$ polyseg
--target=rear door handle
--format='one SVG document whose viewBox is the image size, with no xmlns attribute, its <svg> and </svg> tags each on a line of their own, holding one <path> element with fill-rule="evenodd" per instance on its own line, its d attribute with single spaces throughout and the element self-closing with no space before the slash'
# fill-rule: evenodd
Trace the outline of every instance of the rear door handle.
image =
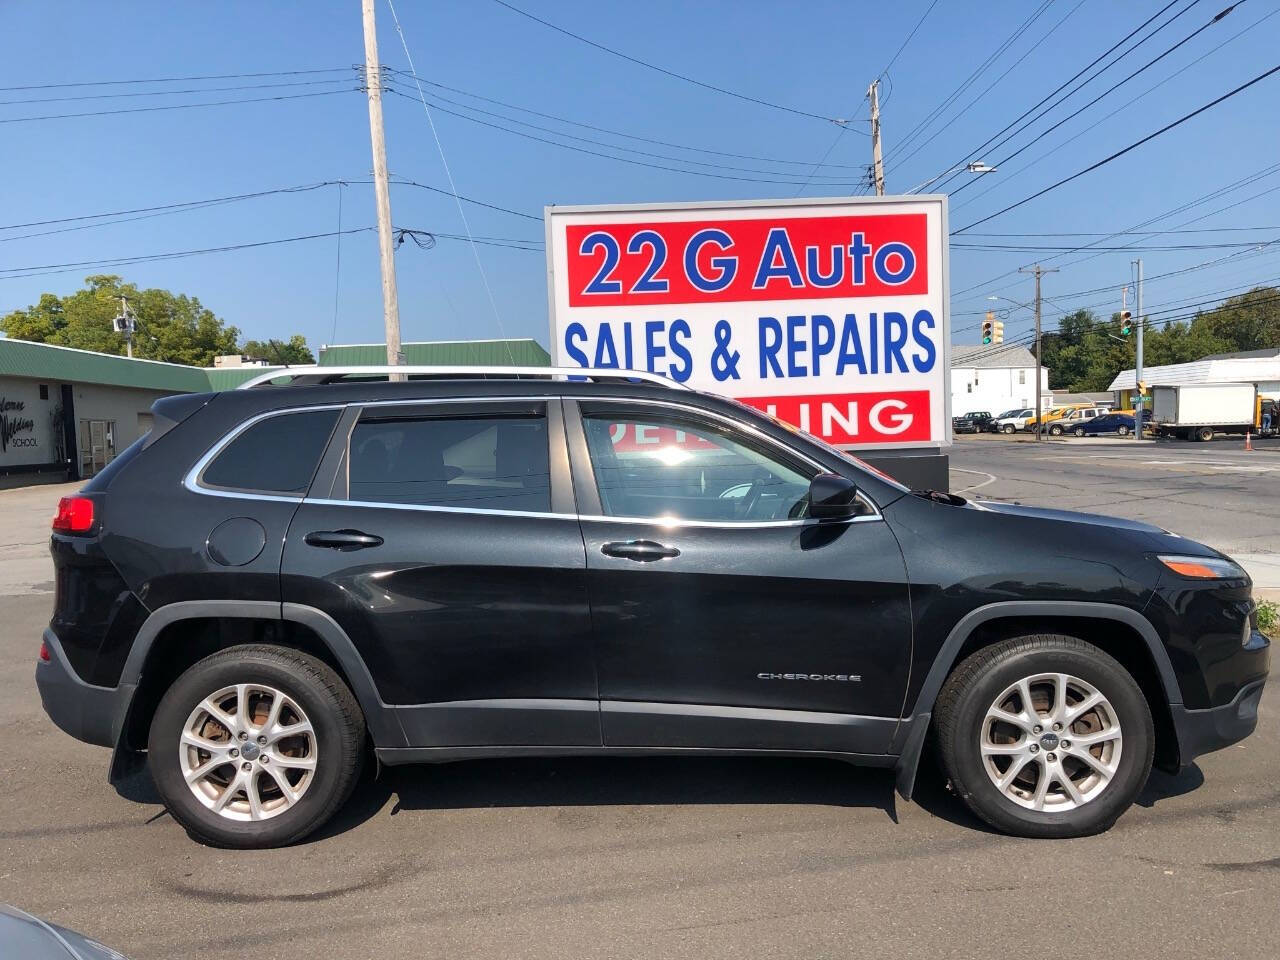
<svg viewBox="0 0 1280 960">
<path fill-rule="evenodd" d="M 608 556 L 628 559 L 639 562 L 648 562 L 680 556 L 680 552 L 677 548 L 664 545 L 655 541 L 645 540 L 607 542 L 601 547 L 601 552 Z"/>
<path fill-rule="evenodd" d="M 379 546 L 384 542 L 382 537 L 355 530 L 347 529 L 332 531 L 314 531 L 305 535 L 304 540 L 308 545 L 347 551 Z"/>
</svg>

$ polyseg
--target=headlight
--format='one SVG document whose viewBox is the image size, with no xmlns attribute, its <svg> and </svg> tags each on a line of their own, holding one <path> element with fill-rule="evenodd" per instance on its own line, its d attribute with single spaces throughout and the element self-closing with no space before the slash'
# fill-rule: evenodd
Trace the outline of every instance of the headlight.
<svg viewBox="0 0 1280 960">
<path fill-rule="evenodd" d="M 1232 561 L 1222 558 L 1176 555 L 1161 555 L 1157 558 L 1169 570 L 1182 577 L 1193 579 L 1245 579 L 1248 575 L 1240 566 Z"/>
</svg>

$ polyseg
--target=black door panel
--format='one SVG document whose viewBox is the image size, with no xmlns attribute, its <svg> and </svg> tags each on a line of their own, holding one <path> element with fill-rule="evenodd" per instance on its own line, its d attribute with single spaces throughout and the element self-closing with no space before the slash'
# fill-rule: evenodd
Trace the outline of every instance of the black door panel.
<svg viewBox="0 0 1280 960">
<path fill-rule="evenodd" d="M 806 520 L 808 480 L 821 469 L 733 425 L 706 420 L 670 404 L 616 402 L 565 404 L 575 484 L 581 510 L 606 745 L 770 749 L 822 749 L 877 754 L 887 749 L 901 709 L 911 651 L 910 608 L 903 557 L 892 532 L 868 503 L 861 516 L 845 521 Z"/>
<path fill-rule="evenodd" d="M 341 441 L 346 449 L 325 455 L 335 476 L 315 486 L 329 495 L 304 501 L 294 518 L 284 555 L 282 590 L 285 600 L 319 607 L 341 625 L 359 649 L 385 702 L 396 705 L 411 746 L 534 744 L 599 745 L 596 674 L 591 649 L 583 542 L 572 504 L 558 400 L 502 400 L 489 403 L 398 404 L 388 408 L 366 407 Z"/>
</svg>

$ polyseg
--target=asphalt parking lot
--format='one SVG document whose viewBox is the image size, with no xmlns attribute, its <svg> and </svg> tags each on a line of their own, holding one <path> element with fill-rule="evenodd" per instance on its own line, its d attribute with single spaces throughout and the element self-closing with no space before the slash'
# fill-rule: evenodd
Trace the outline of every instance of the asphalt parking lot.
<svg viewBox="0 0 1280 960">
<path fill-rule="evenodd" d="M 214 851 L 189 841 L 138 780 L 119 793 L 106 783 L 107 751 L 74 742 L 44 718 L 32 680 L 36 651 L 52 602 L 52 573 L 43 544 L 59 488 L 0 492 L 0 878 L 0 899 L 98 938 L 135 958 L 476 957 L 783 957 L 787 958 L 1073 956 L 1188 958 L 1276 956 L 1280 924 L 1280 702 L 1274 680 L 1264 699 L 1258 733 L 1173 777 L 1155 773 L 1138 805 L 1104 836 L 1068 842 L 1008 839 L 983 829 L 929 776 L 913 804 L 895 800 L 890 774 L 821 761 L 595 760 L 490 761 L 388 771 L 363 783 L 352 805 L 318 836 L 291 849 L 259 852 Z M 954 455 L 953 487 L 1026 502 L 1143 516 L 1197 537 L 1263 557 L 1280 539 L 1280 455 L 1255 460 L 1209 444 L 1180 461 L 1171 453 L 1126 447 L 1008 444 L 962 439 Z"/>
</svg>

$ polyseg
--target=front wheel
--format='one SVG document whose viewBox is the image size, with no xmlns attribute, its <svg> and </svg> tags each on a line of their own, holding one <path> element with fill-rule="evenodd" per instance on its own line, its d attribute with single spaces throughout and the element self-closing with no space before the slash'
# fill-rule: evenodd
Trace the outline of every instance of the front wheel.
<svg viewBox="0 0 1280 960">
<path fill-rule="evenodd" d="M 1017 637 L 975 652 L 956 668 L 940 693 L 936 714 L 940 757 L 954 789 L 974 813 L 999 830 L 1016 835 L 1039 838 L 1077 837 L 1105 831 L 1128 809 L 1146 782 L 1153 761 L 1154 731 L 1149 705 L 1134 679 L 1112 656 L 1079 639 L 1056 634 Z"/>
<path fill-rule="evenodd" d="M 1002 429 L 1005 434 L 1011 434 L 1015 433 L 1016 427 L 1012 424 L 1005 424 Z"/>
<path fill-rule="evenodd" d="M 1122 425 L 1116 428 L 1117 435 L 1123 437 L 1129 435 L 1129 427 Z"/>
<path fill-rule="evenodd" d="M 179 677 L 161 699 L 151 724 L 147 751 L 152 777 L 168 811 L 197 841 L 233 848 L 275 847 L 298 841 L 327 821 L 349 797 L 356 783 L 364 749 L 365 725 L 359 706 L 349 688 L 330 667 L 313 657 L 291 649 L 262 645 L 227 648 L 196 663 Z"/>
<path fill-rule="evenodd" d="M 1063 427 L 1055 425 L 1050 427 L 1048 431 L 1050 435 L 1055 436 L 1060 436 L 1063 432 Z"/>
<path fill-rule="evenodd" d="M 1074 436 L 1078 437 L 1083 437 L 1085 434 L 1084 428 L 1081 426 L 1077 426 L 1073 432 Z"/>
</svg>

